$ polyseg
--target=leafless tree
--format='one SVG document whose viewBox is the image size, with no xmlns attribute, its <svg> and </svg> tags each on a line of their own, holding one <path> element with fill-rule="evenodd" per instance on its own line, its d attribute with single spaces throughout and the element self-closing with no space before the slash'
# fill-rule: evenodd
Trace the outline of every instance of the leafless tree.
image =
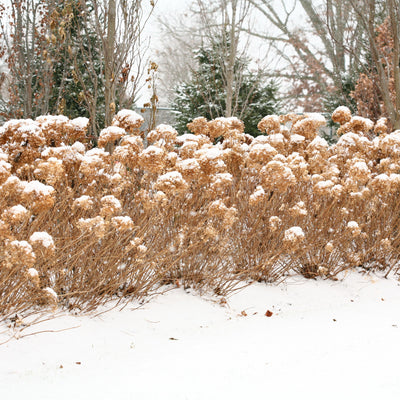
<svg viewBox="0 0 400 400">
<path fill-rule="evenodd" d="M 394 129 L 400 129 L 400 44 L 399 40 L 400 30 L 400 8 L 399 1 L 393 0 L 369 0 L 362 2 L 362 8 L 360 2 L 355 0 L 349 1 L 360 24 L 367 34 L 366 50 L 370 56 L 367 64 L 365 73 L 363 77 L 364 83 L 367 79 L 372 85 L 375 95 L 376 102 L 375 107 L 380 115 L 386 115 Z M 361 78 L 358 85 L 363 85 Z M 363 99 L 357 98 L 359 103 Z"/>
<path fill-rule="evenodd" d="M 175 57 L 173 66 L 167 65 L 168 69 L 178 69 L 179 75 L 176 79 L 178 84 L 188 79 L 196 67 L 193 56 L 194 50 L 204 46 L 210 46 L 216 49 L 220 57 L 218 61 L 222 76 L 224 90 L 225 116 L 237 115 L 239 108 L 243 111 L 243 104 L 239 104 L 239 89 L 242 85 L 243 76 L 246 65 L 236 62 L 240 59 L 243 60 L 247 57 L 249 38 L 245 31 L 249 29 L 251 7 L 249 2 L 244 0 L 194 0 L 188 13 L 182 18 L 169 23 L 164 20 L 162 24 L 164 31 L 171 35 L 174 49 L 178 49 L 178 59 L 183 61 L 178 68 Z M 166 65 L 161 62 L 161 68 Z M 186 54 L 192 55 L 189 59 Z M 251 98 L 251 89 L 248 97 Z M 215 99 L 208 99 L 214 102 Z"/>
<path fill-rule="evenodd" d="M 297 90 L 290 89 L 293 95 L 304 100 L 300 105 L 306 108 L 308 102 L 315 109 L 318 103 L 322 106 L 321 100 L 327 93 L 334 91 L 346 101 L 346 91 L 343 85 L 343 76 L 357 74 L 365 33 L 349 1 L 345 0 L 325 0 L 318 2 L 307 0 L 280 1 L 262 0 L 248 0 L 267 22 L 268 30 L 249 31 L 249 33 L 273 44 L 280 61 L 279 66 L 272 74 L 289 79 Z M 305 25 L 299 26 L 298 20 L 301 15 L 305 18 Z"/>
<path fill-rule="evenodd" d="M 23 117 L 27 118 L 47 113 L 49 109 L 49 102 L 53 74 L 52 67 L 52 61 L 49 55 L 49 49 L 57 46 L 49 32 L 49 11 L 52 1 L 36 0 L 10 0 L 8 7 L 0 4 L 0 36 L 2 41 L 0 47 L 0 56 L 4 58 L 7 69 L 2 75 L 2 81 L 4 85 L 0 98 L 3 117 Z"/>
<path fill-rule="evenodd" d="M 143 55 L 146 44 L 142 36 L 144 28 L 155 6 L 156 1 L 150 1 L 150 9 L 144 10 L 141 0 L 109 0 L 105 1 L 95 0 L 86 1 L 81 0 L 81 4 L 85 17 L 84 29 L 93 29 L 100 39 L 100 51 L 104 65 L 104 73 L 97 75 L 98 85 L 104 88 L 105 106 L 105 125 L 110 124 L 117 107 L 125 107 L 130 108 L 134 104 L 139 88 L 140 81 L 146 67 L 146 63 Z M 86 52 L 88 67 L 93 73 L 96 61 L 93 54 L 82 45 L 82 51 Z M 86 93 L 88 103 L 96 103 L 90 100 L 91 93 Z M 91 11 L 88 6 L 92 7 Z"/>
</svg>

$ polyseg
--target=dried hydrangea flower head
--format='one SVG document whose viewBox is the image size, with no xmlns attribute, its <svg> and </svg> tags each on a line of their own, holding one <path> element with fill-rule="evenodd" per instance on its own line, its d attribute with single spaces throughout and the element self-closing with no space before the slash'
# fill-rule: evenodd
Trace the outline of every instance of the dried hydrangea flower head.
<svg viewBox="0 0 400 400">
<path fill-rule="evenodd" d="M 11 175 L 11 173 L 12 165 L 4 160 L 5 159 L 0 159 L 0 184 L 3 184 Z"/>
<path fill-rule="evenodd" d="M 361 229 L 356 221 L 349 221 L 347 224 L 346 229 L 351 233 L 353 237 L 356 237 L 360 235 L 361 233 Z"/>
<path fill-rule="evenodd" d="M 384 135 L 388 133 L 387 118 L 383 118 L 385 117 L 378 119 L 378 120 L 375 124 L 374 129 L 374 133 L 377 135 Z"/>
<path fill-rule="evenodd" d="M 279 193 L 283 193 L 291 186 L 295 185 L 297 182 L 296 178 L 289 166 L 284 162 L 277 159 L 273 159 L 273 160 L 269 162 L 262 168 L 260 172 L 262 179 L 262 185 L 265 189 L 270 190 L 275 190 Z"/>
<path fill-rule="evenodd" d="M 305 235 L 301 227 L 295 226 L 284 231 L 284 233 L 283 244 L 290 250 L 296 250 L 302 245 L 305 240 Z"/>
<path fill-rule="evenodd" d="M 263 204 L 266 200 L 267 202 L 268 197 L 262 186 L 258 185 L 260 186 L 257 186 L 253 193 L 250 195 L 249 199 L 249 203 L 251 206 L 255 206 L 261 204 Z"/>
<path fill-rule="evenodd" d="M 187 129 L 188 127 L 189 131 L 196 135 L 198 135 L 202 134 L 208 136 L 209 136 L 208 120 L 206 118 L 202 117 L 196 117 L 192 122 L 187 124 Z"/>
<path fill-rule="evenodd" d="M 257 128 L 263 133 L 265 133 L 269 135 L 272 134 L 280 133 L 281 126 L 281 122 L 279 116 L 273 115 L 268 115 L 270 116 L 266 116 L 258 123 Z"/>
<path fill-rule="evenodd" d="M 98 141 L 98 145 L 100 148 L 104 148 L 107 144 L 116 142 L 117 141 L 126 134 L 125 130 L 124 129 L 117 126 L 110 126 L 101 130 Z"/>
<path fill-rule="evenodd" d="M 349 108 L 344 106 L 338 106 L 340 107 L 336 108 L 332 115 L 332 118 L 333 122 L 343 125 L 349 122 L 351 122 L 350 121 L 352 117 L 351 112 Z"/>
<path fill-rule="evenodd" d="M 107 230 L 108 226 L 107 224 L 101 216 L 97 216 L 93 218 L 88 218 L 86 219 L 82 218 L 78 220 L 76 226 L 77 224 L 78 229 L 85 233 L 92 233 L 98 238 L 103 238 Z"/>
<path fill-rule="evenodd" d="M 246 158 L 246 162 L 249 167 L 260 167 L 264 165 L 273 159 L 278 153 L 276 149 L 267 142 L 262 143 L 259 135 L 252 143 L 249 147 L 249 150 Z"/>
<path fill-rule="evenodd" d="M 157 181 L 156 181 L 154 186 L 156 190 L 164 192 L 167 195 L 174 195 L 178 194 L 187 190 L 188 186 L 187 182 L 183 178 L 180 172 L 176 171 L 172 171 L 158 177 Z"/>
<path fill-rule="evenodd" d="M 219 146 L 215 146 L 211 147 L 203 147 L 195 152 L 194 157 L 198 162 L 200 166 L 205 179 L 207 179 L 216 173 L 221 172 L 226 172 L 226 165 L 223 160 L 224 156 L 223 152 Z"/>
<path fill-rule="evenodd" d="M 55 202 L 55 190 L 52 186 L 46 185 L 36 180 L 32 181 L 26 182 L 21 182 L 23 185 L 23 189 L 21 197 L 22 202 L 35 214 L 49 210 L 53 206 Z"/>
<path fill-rule="evenodd" d="M 62 181 L 66 174 L 66 171 L 62 161 L 54 157 L 50 157 L 47 161 L 43 161 L 39 162 L 33 172 L 36 178 L 42 180 L 51 185 L 55 185 L 61 181 Z"/>
<path fill-rule="evenodd" d="M 51 235 L 46 232 L 35 232 L 29 237 L 29 242 L 34 250 L 36 254 L 40 254 L 45 257 L 51 257 L 55 252 L 55 246 L 54 241 Z"/>
<path fill-rule="evenodd" d="M 140 135 L 140 131 L 139 129 L 144 122 L 144 118 L 142 116 L 131 110 L 123 109 L 116 114 L 113 119 L 112 124 L 114 126 L 120 127 L 120 128 L 124 129 L 127 133 L 136 135 Z"/>
<path fill-rule="evenodd" d="M 100 201 L 102 206 L 100 212 L 100 214 L 104 217 L 108 217 L 120 212 L 122 208 L 121 202 L 114 196 L 112 195 L 108 195 L 103 197 L 102 197 Z"/>
<path fill-rule="evenodd" d="M 5 240 L 5 252 L 6 266 L 8 265 L 11 267 L 17 265 L 22 265 L 28 268 L 32 267 L 36 261 L 36 256 L 31 245 L 27 241 L 9 240 Z"/>
<path fill-rule="evenodd" d="M 39 287 L 40 283 L 40 280 L 38 271 L 34 268 L 28 268 L 26 271 L 26 275 L 27 279 L 33 283 L 36 287 Z"/>
<path fill-rule="evenodd" d="M 166 165 L 167 158 L 167 154 L 166 150 L 157 146 L 151 145 L 142 151 L 139 155 L 138 160 L 138 164 L 142 169 L 151 173 L 161 173 L 164 169 Z"/>
<path fill-rule="evenodd" d="M 291 133 L 303 136 L 309 140 L 313 140 L 317 136 L 318 132 L 321 127 L 326 125 L 326 121 L 325 117 L 320 114 L 314 113 L 305 114 L 305 118 L 302 119 L 293 124 L 291 131 Z"/>
<path fill-rule="evenodd" d="M 370 119 L 357 116 L 353 116 L 351 120 L 343 125 L 337 130 L 336 135 L 340 136 L 346 133 L 351 132 L 355 133 L 358 135 L 362 135 L 360 136 L 366 135 L 374 128 L 374 124 Z"/>
<path fill-rule="evenodd" d="M 99 174 L 100 171 L 107 169 L 109 164 L 110 154 L 102 149 L 98 148 L 94 148 L 86 152 L 82 159 L 80 165 L 79 170 L 83 175 L 89 179 L 92 179 Z"/>
<path fill-rule="evenodd" d="M 199 179 L 201 171 L 201 168 L 199 163 L 197 159 L 192 158 L 188 158 L 186 159 L 177 161 L 176 166 L 175 166 L 177 171 L 181 173 L 182 177 L 188 182 L 195 181 Z"/>
<path fill-rule="evenodd" d="M 213 140 L 221 136 L 228 138 L 233 135 L 240 134 L 244 133 L 244 123 L 235 117 L 230 117 L 228 118 L 224 117 L 220 117 L 208 122 L 208 134 L 212 140 Z"/>
<path fill-rule="evenodd" d="M 130 216 L 117 216 L 111 218 L 111 225 L 117 230 L 121 232 L 132 230 L 134 228 L 134 224 Z"/>
<path fill-rule="evenodd" d="M 90 196 L 86 195 L 83 195 L 78 198 L 76 198 L 73 202 L 73 209 L 76 210 L 90 210 L 92 209 L 94 204 L 93 200 Z"/>
<path fill-rule="evenodd" d="M 173 127 L 169 125 L 162 124 L 157 126 L 155 130 L 153 130 L 147 135 L 147 139 L 148 143 L 157 145 L 161 147 L 165 147 L 168 150 L 172 150 L 174 147 L 178 133 Z"/>
<path fill-rule="evenodd" d="M 129 168 L 133 169 L 138 167 L 138 161 L 140 152 L 144 150 L 143 141 L 141 137 L 137 136 L 124 136 L 121 140 L 120 144 L 114 150 L 112 155 L 114 159 Z"/>
<path fill-rule="evenodd" d="M 19 204 L 20 205 L 13 206 L 6 209 L 5 209 L 1 215 L 1 219 L 8 224 L 13 225 L 26 222 L 29 218 L 30 216 L 30 212 L 23 206 Z"/>
</svg>

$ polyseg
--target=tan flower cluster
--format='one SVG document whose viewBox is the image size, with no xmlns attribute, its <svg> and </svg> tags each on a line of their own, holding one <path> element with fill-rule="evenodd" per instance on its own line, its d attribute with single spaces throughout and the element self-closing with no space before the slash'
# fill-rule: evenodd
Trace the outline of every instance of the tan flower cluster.
<svg viewBox="0 0 400 400">
<path fill-rule="evenodd" d="M 187 124 L 187 126 L 190 132 L 194 133 L 196 135 L 201 134 L 209 136 L 209 132 L 208 123 L 207 119 L 203 117 L 196 117 L 192 122 Z"/>
<path fill-rule="evenodd" d="M 208 125 L 208 134 L 212 140 L 221 136 L 225 138 L 228 138 L 233 135 L 240 134 L 244 132 L 244 123 L 235 117 L 231 117 L 227 118 L 221 117 L 208 122 L 207 127 Z"/>
<path fill-rule="evenodd" d="M 9 240 L 5 240 L 5 251 L 6 267 L 12 268 L 14 266 L 22 265 L 28 268 L 32 267 L 36 261 L 36 256 L 31 245 L 27 241 Z"/>
<path fill-rule="evenodd" d="M 302 217 L 307 216 L 308 212 L 304 202 L 302 201 L 300 201 L 293 206 L 288 209 L 289 214 L 293 216 L 294 217 Z"/>
<path fill-rule="evenodd" d="M 89 125 L 89 118 L 79 117 L 72 120 L 65 116 L 61 115 L 55 116 L 47 115 L 38 117 L 35 121 L 38 123 L 46 140 L 46 145 L 52 147 L 71 144 L 77 141 L 84 142 Z"/>
<path fill-rule="evenodd" d="M 101 207 L 100 214 L 104 217 L 109 217 L 116 214 L 117 213 L 121 212 L 122 208 L 122 206 L 119 200 L 113 195 L 108 195 L 103 197 L 102 197 L 100 201 L 101 203 Z"/>
<path fill-rule="evenodd" d="M 110 156 L 108 152 L 106 152 L 102 149 L 98 148 L 94 148 L 86 152 L 82 160 L 80 165 L 79 170 L 82 174 L 89 178 L 92 178 L 99 174 L 102 171 L 107 168 L 109 162 Z"/>
<path fill-rule="evenodd" d="M 143 151 L 143 140 L 138 136 L 124 136 L 121 141 L 119 146 L 113 151 L 113 158 L 121 163 L 127 167 L 133 169 L 138 167 L 139 154 Z"/>
<path fill-rule="evenodd" d="M 148 143 L 152 144 L 156 144 L 157 146 L 166 148 L 168 150 L 172 150 L 174 147 L 178 133 L 174 128 L 168 125 L 162 124 L 157 126 L 155 130 L 153 130 L 147 135 L 147 139 Z"/>
<path fill-rule="evenodd" d="M 377 135 L 384 135 L 388 133 L 387 118 L 383 118 L 385 117 L 381 118 L 375 123 L 374 132 Z"/>
<path fill-rule="evenodd" d="M 66 173 L 62 160 L 52 157 L 50 157 L 47 161 L 43 161 L 39 162 L 37 166 L 33 172 L 36 178 L 37 179 L 45 181 L 49 184 L 54 186 L 58 183 L 64 178 Z"/>
<path fill-rule="evenodd" d="M 262 132 L 269 134 L 267 135 L 278 133 L 280 133 L 281 126 L 281 122 L 279 117 L 274 115 L 270 115 L 265 117 L 258 123 L 258 124 L 257 128 Z"/>
<path fill-rule="evenodd" d="M 38 181 L 34 180 L 34 181 L 25 182 L 21 182 L 23 188 L 21 196 L 21 201 L 35 214 L 49 210 L 53 206 L 55 202 L 55 190 L 52 186 L 46 185 Z"/>
<path fill-rule="evenodd" d="M 273 159 L 278 153 L 278 152 L 273 146 L 268 143 L 262 143 L 261 138 L 266 139 L 262 136 L 258 136 L 250 145 L 246 160 L 248 165 L 251 167 L 260 167 L 264 165 Z"/>
<path fill-rule="evenodd" d="M 293 124 L 291 131 L 292 134 L 304 136 L 307 139 L 312 140 L 317 136 L 319 128 L 326 125 L 326 120 L 322 115 L 318 114 L 312 114 L 310 113 L 305 115 L 305 118 L 302 119 Z"/>
<path fill-rule="evenodd" d="M 134 224 L 130 216 L 117 216 L 111 218 L 111 223 L 113 227 L 117 230 L 122 232 L 131 230 L 134 228 Z"/>
<path fill-rule="evenodd" d="M 168 195 L 178 194 L 187 190 L 188 185 L 181 175 L 178 171 L 172 171 L 160 176 L 155 183 L 155 189 L 163 192 Z"/>
<path fill-rule="evenodd" d="M 12 168 L 11 164 L 7 162 L 3 159 L 0 159 L 0 184 L 4 183 L 11 174 L 11 168 Z"/>
<path fill-rule="evenodd" d="M 73 209 L 78 210 L 76 209 L 86 210 L 90 210 L 92 209 L 94 204 L 93 200 L 90 196 L 86 195 L 83 195 L 78 198 L 76 198 L 73 202 Z"/>
<path fill-rule="evenodd" d="M 297 182 L 296 178 L 289 166 L 286 163 L 284 158 L 275 157 L 272 161 L 268 162 L 261 170 L 260 173 L 262 177 L 262 184 L 265 189 L 273 191 L 275 190 L 280 193 L 286 192 L 290 186 L 294 186 Z"/>
<path fill-rule="evenodd" d="M 100 148 L 104 148 L 108 143 L 113 143 L 117 141 L 126 134 L 125 130 L 117 126 L 109 126 L 111 127 L 104 128 L 100 133 L 98 141 L 98 145 Z"/>
<path fill-rule="evenodd" d="M 166 150 L 157 146 L 151 145 L 142 151 L 139 155 L 138 160 L 138 164 L 142 169 L 151 173 L 161 173 L 164 169 L 166 165 L 167 158 L 167 154 Z"/>
<path fill-rule="evenodd" d="M 144 123 L 144 118 L 135 112 L 131 110 L 124 109 L 118 112 L 115 116 L 112 122 L 113 126 L 119 127 L 126 131 L 127 133 L 131 134 L 140 135 L 139 127 Z"/>
<path fill-rule="evenodd" d="M 352 235 L 352 236 L 356 237 L 360 235 L 362 231 L 361 230 L 361 229 L 356 221 L 349 221 L 347 224 L 346 228 Z"/>
<path fill-rule="evenodd" d="M 340 136 L 346 133 L 352 132 L 357 134 L 360 135 L 364 135 L 366 134 L 374 128 L 374 123 L 369 119 L 357 116 L 355 116 L 351 118 L 349 122 L 347 122 L 340 127 L 336 132 L 338 136 Z"/>
<path fill-rule="evenodd" d="M 343 125 L 349 122 L 351 122 L 350 121 L 352 117 L 351 112 L 349 108 L 344 106 L 339 106 L 333 113 L 331 119 L 332 117 L 333 122 Z"/>
<path fill-rule="evenodd" d="M 288 248 L 293 250 L 298 248 L 301 244 L 302 245 L 305 240 L 305 235 L 301 227 L 295 226 L 284 231 L 283 244 L 288 247 Z"/>
<path fill-rule="evenodd" d="M 251 195 L 249 198 L 249 203 L 251 206 L 255 206 L 259 204 L 261 204 L 265 202 L 267 198 L 267 195 L 264 190 L 262 186 L 258 185 L 255 190 Z"/>
<path fill-rule="evenodd" d="M 50 257 L 54 255 L 55 251 L 55 246 L 54 241 L 51 235 L 46 232 L 34 232 L 29 238 L 29 242 L 32 246 L 32 247 L 36 254 L 41 254 L 45 257 Z"/>
<path fill-rule="evenodd" d="M 29 218 L 30 216 L 30 212 L 23 206 L 19 204 L 20 205 L 13 206 L 6 209 L 5 209 L 1 215 L 1 220 L 10 225 L 14 225 L 26 222 Z"/>
<path fill-rule="evenodd" d="M 107 230 L 108 226 L 103 217 L 99 216 L 96 217 L 84 219 L 84 218 L 79 219 L 77 222 L 77 227 L 83 232 L 88 233 L 92 233 L 98 238 L 103 238 Z"/>
<path fill-rule="evenodd" d="M 208 216 L 216 217 L 223 220 L 223 227 L 226 229 L 231 227 L 237 220 L 237 216 L 238 210 L 234 207 L 227 207 L 222 200 L 216 200 L 211 202 L 208 208 Z"/>
</svg>

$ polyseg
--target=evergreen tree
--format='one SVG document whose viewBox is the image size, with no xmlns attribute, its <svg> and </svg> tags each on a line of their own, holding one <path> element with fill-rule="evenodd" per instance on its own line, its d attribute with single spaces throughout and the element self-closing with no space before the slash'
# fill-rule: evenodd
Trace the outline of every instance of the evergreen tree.
<svg viewBox="0 0 400 400">
<path fill-rule="evenodd" d="M 172 106 L 177 112 L 177 129 L 181 134 L 188 130 L 186 125 L 195 118 L 200 116 L 210 119 L 225 116 L 226 96 L 226 91 L 224 79 L 224 55 L 220 53 L 221 45 L 217 40 L 208 47 L 203 46 L 194 54 L 198 65 L 197 69 L 192 72 L 190 80 L 178 86 L 175 91 L 176 96 Z M 235 83 L 233 90 L 235 102 L 233 114 L 244 121 L 246 133 L 256 136 L 260 133 L 257 128 L 258 123 L 264 116 L 279 112 L 279 102 L 277 98 L 278 87 L 274 81 L 262 82 L 260 75 L 249 70 L 249 60 L 242 58 L 238 58 L 234 65 Z"/>
<path fill-rule="evenodd" d="M 52 95 L 50 99 L 50 109 L 52 114 L 57 113 L 65 115 L 70 118 L 81 117 L 93 118 L 92 125 L 93 134 L 104 126 L 104 87 L 98 85 L 94 89 L 97 79 L 104 71 L 104 63 L 100 51 L 101 47 L 100 39 L 93 28 L 90 19 L 90 14 L 85 16 L 81 0 L 72 0 L 66 1 L 57 0 L 57 4 L 51 15 L 51 32 L 57 39 L 58 46 L 54 50 L 52 57 L 54 61 L 53 68 L 54 74 Z M 90 12 L 92 8 L 91 1 L 86 1 L 86 9 Z M 87 54 L 91 54 L 89 66 L 88 63 Z M 95 109 L 95 115 L 89 111 Z"/>
</svg>

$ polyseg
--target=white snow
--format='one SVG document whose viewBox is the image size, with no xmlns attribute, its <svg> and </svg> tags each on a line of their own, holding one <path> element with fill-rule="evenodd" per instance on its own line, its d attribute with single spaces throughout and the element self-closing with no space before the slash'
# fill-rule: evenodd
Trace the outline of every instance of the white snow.
<svg viewBox="0 0 400 400">
<path fill-rule="evenodd" d="M 27 181 L 22 181 L 24 186 L 23 191 L 26 194 L 34 193 L 38 195 L 41 195 L 46 196 L 51 195 L 54 193 L 54 189 L 52 186 L 46 185 L 38 181 L 34 180 L 33 181 L 25 182 Z"/>
<path fill-rule="evenodd" d="M 79 130 L 86 130 L 89 124 L 89 119 L 85 117 L 78 117 L 74 119 L 73 119 L 70 121 L 71 123 L 74 127 L 75 128 Z"/>
<path fill-rule="evenodd" d="M 349 221 L 347 225 L 348 228 L 353 229 L 359 229 L 359 226 L 357 222 L 355 221 Z"/>
<path fill-rule="evenodd" d="M 305 141 L 305 137 L 301 135 L 297 134 L 294 134 L 290 136 L 290 142 L 293 143 L 299 144 Z"/>
<path fill-rule="evenodd" d="M 284 235 L 285 240 L 290 241 L 295 241 L 299 239 L 304 239 L 305 235 L 301 227 L 295 226 L 285 230 Z"/>
<path fill-rule="evenodd" d="M 121 311 L 117 309 L 97 316 L 75 316 L 66 314 L 23 330 L 20 335 L 31 335 L 0 345 L 0 391 L 2 399 L 24 400 L 28 399 L 54 400 L 91 399 L 190 400 L 219 399 L 223 400 L 264 399 L 328 400 L 349 399 L 372 400 L 396 400 L 400 397 L 399 366 L 400 352 L 400 289 L 398 280 L 350 272 L 343 281 L 290 279 L 286 283 L 275 286 L 257 283 L 229 297 L 225 306 L 220 305 L 217 298 L 204 298 L 179 288 L 158 296 L 137 309 L 138 304 L 130 304 Z M 10 333 L 1 327 L 0 342 L 7 340 Z M 268 310 L 272 312 L 272 317 L 265 316 Z"/>
<path fill-rule="evenodd" d="M 30 236 L 29 241 L 31 243 L 40 243 L 43 247 L 47 248 L 54 247 L 54 242 L 52 236 L 50 235 L 46 232 L 35 232 Z"/>
</svg>

